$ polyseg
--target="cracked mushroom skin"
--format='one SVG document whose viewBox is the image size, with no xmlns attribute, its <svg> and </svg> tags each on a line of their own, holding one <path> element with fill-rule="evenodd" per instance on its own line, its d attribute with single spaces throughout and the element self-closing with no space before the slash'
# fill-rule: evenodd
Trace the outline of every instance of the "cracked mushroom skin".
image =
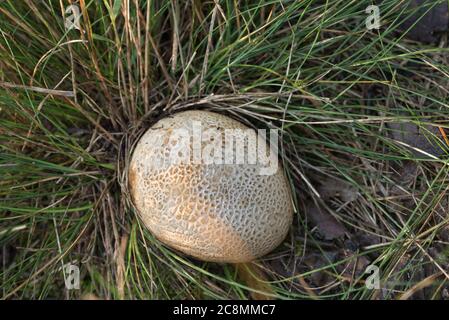
<svg viewBox="0 0 449 320">
<path fill-rule="evenodd" d="M 292 222 L 293 210 L 289 185 L 280 163 L 273 174 L 265 175 L 258 174 L 260 163 L 221 164 L 189 161 L 173 161 L 172 154 L 183 155 L 192 160 L 195 142 L 193 138 L 182 139 L 173 132 L 182 132 L 194 135 L 194 124 L 201 124 L 201 133 L 212 131 L 224 135 L 226 129 L 239 129 L 256 131 L 233 119 L 220 114 L 206 111 L 184 111 L 160 120 L 147 131 L 138 142 L 133 153 L 129 168 L 129 185 L 134 206 L 145 226 L 162 242 L 191 256 L 206 261 L 236 263 L 249 262 L 268 253 L 274 249 L 284 240 Z M 206 143 L 201 138 L 196 146 L 204 152 Z M 257 141 L 262 141 L 270 148 L 264 139 Z"/>
</svg>

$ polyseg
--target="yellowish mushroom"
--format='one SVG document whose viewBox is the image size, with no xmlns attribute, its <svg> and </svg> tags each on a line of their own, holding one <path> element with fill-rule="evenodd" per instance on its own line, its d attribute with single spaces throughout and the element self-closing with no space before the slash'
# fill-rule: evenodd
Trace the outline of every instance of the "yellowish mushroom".
<svg viewBox="0 0 449 320">
<path fill-rule="evenodd" d="M 191 256 L 207 261 L 238 263 L 248 262 L 269 253 L 281 243 L 287 234 L 292 221 L 293 209 L 289 185 L 282 168 L 277 162 L 277 155 L 268 157 L 267 165 L 278 164 L 273 172 L 263 173 L 261 161 L 252 164 L 249 159 L 253 151 L 249 142 L 251 136 L 257 136 L 258 156 L 263 156 L 274 151 L 256 131 L 229 117 L 216 113 L 204 111 L 185 111 L 160 120 L 145 133 L 136 145 L 129 167 L 129 184 L 134 205 L 144 224 L 160 241 Z M 246 152 L 246 161 L 237 161 L 238 150 Z M 240 148 L 237 140 L 248 134 L 244 148 Z M 236 153 L 229 159 L 229 151 Z M 228 137 L 235 138 L 230 145 Z M 195 137 L 200 132 L 201 138 Z M 238 134 L 228 135 L 229 132 Z"/>
</svg>

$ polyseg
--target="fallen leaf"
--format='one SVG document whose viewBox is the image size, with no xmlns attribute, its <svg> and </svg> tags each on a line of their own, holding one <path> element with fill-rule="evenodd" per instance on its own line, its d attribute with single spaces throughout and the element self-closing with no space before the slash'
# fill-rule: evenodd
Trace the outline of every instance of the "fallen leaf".
<svg viewBox="0 0 449 320">
<path fill-rule="evenodd" d="M 361 231 L 357 232 L 353 235 L 353 241 L 358 245 L 357 249 L 362 249 L 366 247 L 378 244 L 382 242 L 382 238 L 376 235 L 371 234 Z"/>
<path fill-rule="evenodd" d="M 94 294 L 92 293 L 88 293 L 84 294 L 81 298 L 81 300 L 100 300 L 100 298 Z"/>
<path fill-rule="evenodd" d="M 406 36 L 410 39 L 426 43 L 434 43 L 438 41 L 438 32 L 443 32 L 448 30 L 449 26 L 449 17 L 448 2 L 445 1 L 435 5 L 436 0 L 412 0 L 408 5 L 405 14 L 410 15 L 411 10 L 415 10 L 417 11 L 398 28 L 405 33 L 412 25 L 413 27 L 407 32 Z"/>
<path fill-rule="evenodd" d="M 339 179 L 329 178 L 331 177 L 326 177 L 320 181 L 320 185 L 316 188 L 318 192 L 322 198 L 322 199 L 326 200 L 337 197 L 341 199 L 342 201 L 346 202 L 350 202 L 356 200 L 358 194 L 356 189 L 346 182 Z"/>
<path fill-rule="evenodd" d="M 338 254 L 337 250 L 333 252 L 323 252 L 322 254 L 312 253 L 303 258 L 303 264 L 309 268 L 303 272 L 315 270 L 318 270 L 336 261 L 336 259 Z M 328 283 L 332 282 L 332 278 L 328 275 L 326 271 L 321 270 L 319 271 L 315 271 L 311 274 L 310 278 L 314 285 L 318 287 L 325 287 Z"/>
<path fill-rule="evenodd" d="M 320 234 L 324 240 L 332 240 L 344 236 L 347 232 L 346 228 L 335 218 L 331 214 L 327 212 L 311 201 L 307 206 L 307 210 L 306 215 L 311 219 L 312 224 L 316 226 Z"/>
<path fill-rule="evenodd" d="M 343 249 L 338 256 L 340 260 L 348 259 L 348 262 L 345 264 L 340 264 L 336 269 L 343 274 L 343 275 L 349 279 L 354 280 L 361 277 L 365 272 L 367 267 L 370 263 L 370 260 L 365 256 L 358 256 L 356 252 L 349 250 Z"/>
<path fill-rule="evenodd" d="M 399 296 L 399 300 L 408 300 L 417 292 L 422 290 L 434 284 L 438 278 L 442 276 L 442 272 L 438 272 L 428 277 L 427 277 L 416 284 L 408 290 Z"/>
<path fill-rule="evenodd" d="M 117 277 L 116 282 L 118 295 L 121 300 L 123 300 L 125 296 L 125 268 L 126 270 L 125 264 L 125 260 L 126 250 L 128 242 L 128 235 L 123 235 L 121 238 L 120 243 L 115 253 L 116 265 L 116 274 L 117 272 L 116 279 Z"/>
<path fill-rule="evenodd" d="M 248 287 L 254 290 L 250 293 L 253 300 L 272 300 L 274 295 L 273 289 L 272 289 L 266 276 L 263 271 L 257 264 L 253 263 L 244 263 L 242 264 L 236 264 L 236 268 L 238 276 L 244 283 Z"/>
<path fill-rule="evenodd" d="M 417 162 L 412 161 L 403 161 L 396 166 L 394 164 L 396 174 L 393 177 L 393 182 L 391 188 L 389 192 L 389 196 L 400 196 L 407 195 L 407 187 L 412 185 L 419 175 Z M 398 199 L 401 203 L 397 209 L 400 210 L 400 208 L 403 204 L 400 198 Z M 396 201 L 392 201 L 392 204 Z"/>
<path fill-rule="evenodd" d="M 390 129 L 389 132 L 392 138 L 408 145 L 412 147 L 410 149 L 412 153 L 418 156 L 426 156 L 426 153 L 438 157 L 444 155 L 445 151 L 443 148 L 444 143 L 441 139 L 441 133 L 438 127 L 429 125 L 423 125 L 419 126 L 412 123 L 388 123 L 387 126 Z M 438 145 L 436 137 L 441 140 Z M 421 153 L 419 150 L 425 151 Z"/>
</svg>

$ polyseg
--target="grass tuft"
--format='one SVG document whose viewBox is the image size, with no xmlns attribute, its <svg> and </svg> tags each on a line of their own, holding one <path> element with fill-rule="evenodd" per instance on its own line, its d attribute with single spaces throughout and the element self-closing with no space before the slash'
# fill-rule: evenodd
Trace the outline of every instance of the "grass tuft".
<svg viewBox="0 0 449 320">
<path fill-rule="evenodd" d="M 47 0 L 38 2 L 5 0 L 0 3 L 0 244 L 1 252 L 0 287 L 4 299 L 89 298 L 114 299 L 245 299 L 264 297 L 283 299 L 349 299 L 448 298 L 449 283 L 449 179 L 448 162 L 449 106 L 448 102 L 449 58 L 446 34 L 438 44 L 424 44 L 407 39 L 398 27 L 418 9 L 405 7 L 408 1 L 386 0 L 379 4 L 383 26 L 378 30 L 365 29 L 366 9 L 373 1 L 270 1 L 198 1 Z M 144 130 L 166 114 L 193 108 L 220 111 L 256 128 L 279 128 L 282 133 L 282 159 L 294 193 L 297 214 L 289 236 L 277 250 L 247 267 L 199 262 L 163 246 L 141 225 L 128 198 L 126 170 L 131 149 Z M 344 229 L 346 236 L 327 240 L 320 223 L 311 217 L 311 203 Z M 65 289 L 63 268 L 68 262 L 80 266 L 81 280 L 79 291 Z M 372 263 L 380 268 L 382 290 L 367 289 L 365 268 Z M 66 30 L 64 23 L 72 13 L 64 11 L 71 4 L 78 6 L 81 16 L 78 29 Z M 412 140 L 393 134 L 400 129 L 395 125 L 410 125 L 418 131 Z M 438 0 L 427 8 L 447 1 Z"/>
</svg>

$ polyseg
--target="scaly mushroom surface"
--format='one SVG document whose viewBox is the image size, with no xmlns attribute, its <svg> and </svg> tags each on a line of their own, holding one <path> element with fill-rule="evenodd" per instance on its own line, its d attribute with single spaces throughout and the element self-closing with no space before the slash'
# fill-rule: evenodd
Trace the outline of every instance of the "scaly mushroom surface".
<svg viewBox="0 0 449 320">
<path fill-rule="evenodd" d="M 257 135 L 256 131 L 233 119 L 217 113 L 202 111 L 184 111 L 160 120 L 147 131 L 138 142 L 132 156 L 129 168 L 129 184 L 134 205 L 144 224 L 160 241 L 191 256 L 207 261 L 238 263 L 248 262 L 269 253 L 283 241 L 292 222 L 293 210 L 289 185 L 280 163 L 273 174 L 260 174 L 262 164 L 246 161 L 242 163 L 214 163 L 212 159 L 221 158 L 225 162 L 224 151 L 215 153 L 216 157 L 204 162 L 205 154 L 214 155 L 214 150 L 225 150 L 226 142 L 226 131 L 237 129 Z M 258 144 L 265 143 L 266 150 L 270 150 L 269 144 L 258 135 L 257 140 Z M 199 125 L 202 135 L 200 140 L 194 138 L 196 133 Z M 200 162 L 193 160 L 200 149 L 202 157 Z M 236 139 L 229 150 L 238 152 Z M 250 147 L 246 142 L 243 150 L 247 153 Z"/>
</svg>

